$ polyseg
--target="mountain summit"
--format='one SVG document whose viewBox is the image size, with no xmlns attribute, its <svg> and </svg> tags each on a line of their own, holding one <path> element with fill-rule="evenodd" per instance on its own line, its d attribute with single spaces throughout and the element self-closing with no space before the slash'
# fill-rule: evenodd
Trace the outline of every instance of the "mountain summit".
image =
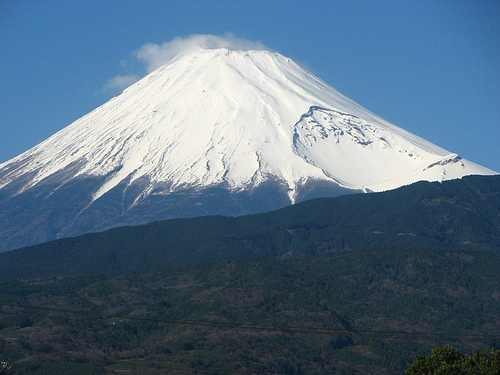
<svg viewBox="0 0 500 375">
<path fill-rule="evenodd" d="M 26 152 L 0 165 L 0 235 L 4 250 L 57 238 L 128 224 L 137 224 L 160 219 L 211 214 L 237 215 L 274 209 L 292 203 L 319 196 L 331 196 L 353 192 L 384 191 L 421 180 L 441 181 L 473 174 L 487 175 L 496 173 L 445 150 L 382 119 L 344 96 L 286 57 L 267 51 L 238 51 L 221 48 L 200 50 L 180 55 L 128 88 L 124 92 Z"/>
</svg>

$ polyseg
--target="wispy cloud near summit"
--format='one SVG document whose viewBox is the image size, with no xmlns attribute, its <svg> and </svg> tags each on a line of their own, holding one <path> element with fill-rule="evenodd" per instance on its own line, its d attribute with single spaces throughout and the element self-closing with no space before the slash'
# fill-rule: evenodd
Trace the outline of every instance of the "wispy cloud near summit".
<svg viewBox="0 0 500 375">
<path fill-rule="evenodd" d="M 149 73 L 157 69 L 179 55 L 202 49 L 209 49 L 226 48 L 232 50 L 271 50 L 259 41 L 249 41 L 235 36 L 230 33 L 223 36 L 219 36 L 210 34 L 194 34 L 187 37 L 176 37 L 171 40 L 161 44 L 149 43 L 145 44 L 133 53 L 133 58 L 141 62 L 144 66 L 146 73 Z M 110 79 L 103 87 L 103 91 L 108 92 L 121 91 L 141 78 L 136 74 L 129 74 L 127 75 L 117 75 Z"/>
<path fill-rule="evenodd" d="M 264 44 L 258 41 L 254 42 L 238 38 L 231 34 L 223 36 L 219 36 L 207 34 L 196 34 L 184 38 L 177 37 L 160 45 L 149 43 L 142 46 L 135 54 L 138 59 L 145 63 L 148 73 L 155 70 L 169 61 L 176 56 L 199 49 L 208 49 L 227 48 L 233 50 L 270 50 Z"/>
<path fill-rule="evenodd" d="M 115 76 L 108 81 L 103 87 L 103 92 L 108 92 L 123 91 L 127 87 L 138 81 L 140 77 L 134 74 L 129 75 L 119 75 Z"/>
</svg>

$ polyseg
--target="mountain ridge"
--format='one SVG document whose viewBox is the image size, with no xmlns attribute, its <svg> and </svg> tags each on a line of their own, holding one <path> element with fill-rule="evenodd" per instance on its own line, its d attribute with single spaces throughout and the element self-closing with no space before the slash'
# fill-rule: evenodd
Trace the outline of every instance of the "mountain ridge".
<svg viewBox="0 0 500 375">
<path fill-rule="evenodd" d="M 0 165 L 0 220 L 4 227 L 0 232 L 3 250 L 120 225 L 168 218 L 217 214 L 234 216 L 271 210 L 311 198 L 358 192 L 383 191 L 422 180 L 441 181 L 473 174 L 493 174 L 497 173 L 449 152 L 376 116 L 282 55 L 265 51 L 235 51 L 222 48 L 180 55 L 128 88 L 122 93 L 28 151 Z M 206 199 L 216 191 L 217 207 Z M 135 215 L 153 207 L 155 214 Z"/>
</svg>

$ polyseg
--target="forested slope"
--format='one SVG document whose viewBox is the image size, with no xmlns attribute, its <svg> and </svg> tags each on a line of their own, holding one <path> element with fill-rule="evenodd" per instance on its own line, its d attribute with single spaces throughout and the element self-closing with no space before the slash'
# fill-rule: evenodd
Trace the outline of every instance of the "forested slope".
<svg viewBox="0 0 500 375">
<path fill-rule="evenodd" d="M 148 374 L 178 373 L 303 374 L 401 374 L 417 354 L 428 355 L 432 346 L 450 343 L 469 354 L 474 346 L 482 350 L 500 346 L 500 272 L 500 228 L 500 177 L 470 177 L 440 184 L 420 183 L 389 192 L 315 200 L 266 214 L 235 218 L 215 217 L 157 222 L 145 226 L 116 229 L 0 254 L 3 273 L 0 285 L 0 360 L 9 362 L 12 374 L 73 373 L 77 374 L 116 373 L 123 371 Z"/>
<path fill-rule="evenodd" d="M 118 228 L 104 232 L 55 241 L 40 245 L 0 254 L 4 278 L 51 276 L 74 274 L 105 274 L 146 270 L 158 267 L 167 267 L 253 257 L 296 257 L 340 251 L 356 250 L 384 245 L 408 245 L 431 249 L 452 249 L 500 252 L 500 176 L 473 176 L 442 183 L 422 182 L 387 192 L 372 194 L 361 194 L 309 201 L 269 213 L 234 218 L 222 217 L 207 217 L 171 220 L 135 227 Z"/>
</svg>

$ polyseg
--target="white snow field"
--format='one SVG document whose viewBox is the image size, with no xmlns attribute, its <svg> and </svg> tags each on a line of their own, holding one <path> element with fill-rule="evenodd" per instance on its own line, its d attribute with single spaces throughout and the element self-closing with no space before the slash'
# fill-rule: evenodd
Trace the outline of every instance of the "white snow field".
<svg viewBox="0 0 500 375">
<path fill-rule="evenodd" d="M 281 54 L 265 51 L 237 51 L 223 49 L 200 49 L 177 57 L 128 88 L 124 92 L 26 152 L 0 165 L 0 189 L 23 176 L 26 181 L 17 193 L 28 190 L 48 177 L 61 173 L 61 185 L 78 176 L 107 176 L 92 194 L 94 202 L 121 183 L 131 184 L 138 179 L 147 181 L 145 189 L 137 194 L 134 204 L 151 194 L 167 194 L 187 188 L 214 186 L 223 183 L 231 189 L 238 190 L 257 186 L 271 177 L 287 187 L 290 201 L 294 203 L 297 187 L 309 179 L 331 181 L 344 187 L 366 191 L 384 191 L 421 180 L 441 181 L 473 174 L 488 175 L 495 172 L 464 159 L 392 124 L 363 108 Z M 70 166 L 71 173 L 62 173 Z"/>
</svg>

